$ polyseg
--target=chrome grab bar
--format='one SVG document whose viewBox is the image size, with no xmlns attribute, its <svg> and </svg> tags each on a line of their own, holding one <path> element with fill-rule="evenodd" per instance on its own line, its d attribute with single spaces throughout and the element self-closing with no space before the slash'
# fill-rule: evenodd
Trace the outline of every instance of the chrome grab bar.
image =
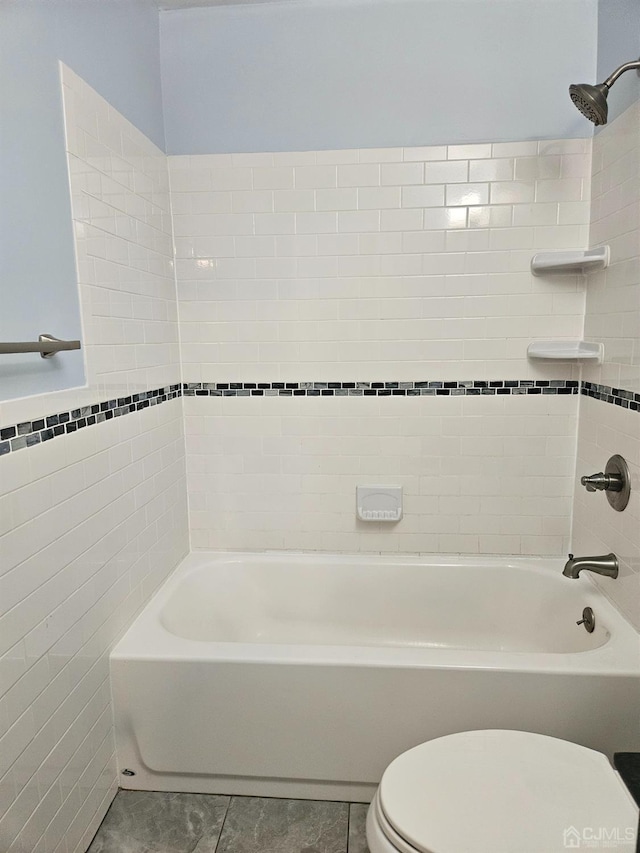
<svg viewBox="0 0 640 853">
<path fill-rule="evenodd" d="M 49 334 L 40 334 L 37 342 L 8 342 L 0 343 L 0 354 L 10 354 L 39 352 L 42 358 L 50 358 L 60 351 L 80 350 L 82 343 L 78 340 L 61 340 Z"/>
</svg>

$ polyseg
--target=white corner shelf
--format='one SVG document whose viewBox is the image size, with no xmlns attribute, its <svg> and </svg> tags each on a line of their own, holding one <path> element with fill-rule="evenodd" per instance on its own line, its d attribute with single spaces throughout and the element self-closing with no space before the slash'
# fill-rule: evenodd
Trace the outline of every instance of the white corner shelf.
<svg viewBox="0 0 640 853">
<path fill-rule="evenodd" d="M 548 273 L 583 274 L 604 269 L 608 266 L 610 253 L 609 246 L 605 246 L 588 250 L 567 250 L 536 253 L 533 257 L 531 263 L 531 270 L 534 275 L 541 275 Z"/>
<path fill-rule="evenodd" d="M 527 347 L 527 357 L 534 359 L 545 359 L 566 361 L 571 360 L 589 360 L 602 363 L 604 350 L 603 344 L 583 341 L 565 340 L 563 341 L 534 341 Z"/>
</svg>

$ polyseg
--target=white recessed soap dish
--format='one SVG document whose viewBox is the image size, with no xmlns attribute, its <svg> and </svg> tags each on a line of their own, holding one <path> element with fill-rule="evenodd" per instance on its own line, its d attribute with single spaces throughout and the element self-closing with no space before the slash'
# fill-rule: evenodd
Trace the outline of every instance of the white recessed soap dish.
<svg viewBox="0 0 640 853">
<path fill-rule="evenodd" d="M 362 521 L 371 522 L 398 522 L 402 518 L 403 500 L 403 491 L 402 486 L 394 485 L 380 485 L 356 486 L 356 500 L 357 518 Z"/>
<path fill-rule="evenodd" d="M 531 263 L 531 270 L 534 275 L 542 275 L 546 273 L 583 274 L 604 269 L 609 265 L 610 250 L 609 245 L 587 250 L 568 250 L 541 252 L 533 256 Z"/>
<path fill-rule="evenodd" d="M 566 361 L 571 360 L 588 360 L 602 363 L 604 352 L 603 344 L 584 341 L 569 340 L 551 341 L 533 341 L 527 348 L 527 357 L 534 359 L 546 359 Z"/>
</svg>

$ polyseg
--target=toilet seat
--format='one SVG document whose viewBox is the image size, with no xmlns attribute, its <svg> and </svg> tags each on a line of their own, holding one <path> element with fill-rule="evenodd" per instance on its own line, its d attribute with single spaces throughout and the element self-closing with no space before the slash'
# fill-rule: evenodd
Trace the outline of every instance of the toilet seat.
<svg viewBox="0 0 640 853">
<path fill-rule="evenodd" d="M 418 849 L 410 844 L 401 836 L 396 832 L 386 818 L 380 805 L 379 790 L 377 790 L 371 805 L 372 815 L 377 829 L 381 831 L 386 842 L 390 842 L 392 851 L 400 851 L 400 853 L 419 853 Z"/>
<path fill-rule="evenodd" d="M 563 740 L 528 732 L 489 730 L 454 734 L 421 744 L 397 757 L 385 771 L 371 809 L 371 818 L 394 850 L 404 853 L 533 853 L 563 853 L 584 831 L 609 833 L 600 846 L 633 853 L 639 812 L 624 784 L 603 754 Z"/>
</svg>

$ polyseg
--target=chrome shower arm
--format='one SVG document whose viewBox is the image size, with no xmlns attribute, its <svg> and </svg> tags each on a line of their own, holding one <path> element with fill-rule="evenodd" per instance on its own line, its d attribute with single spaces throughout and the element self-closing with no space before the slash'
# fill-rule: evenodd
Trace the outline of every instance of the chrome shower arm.
<svg viewBox="0 0 640 853">
<path fill-rule="evenodd" d="M 609 89 L 614 84 L 619 77 L 627 71 L 634 69 L 640 69 L 640 59 L 625 63 L 618 68 L 605 80 L 603 85 L 607 86 Z"/>
</svg>

